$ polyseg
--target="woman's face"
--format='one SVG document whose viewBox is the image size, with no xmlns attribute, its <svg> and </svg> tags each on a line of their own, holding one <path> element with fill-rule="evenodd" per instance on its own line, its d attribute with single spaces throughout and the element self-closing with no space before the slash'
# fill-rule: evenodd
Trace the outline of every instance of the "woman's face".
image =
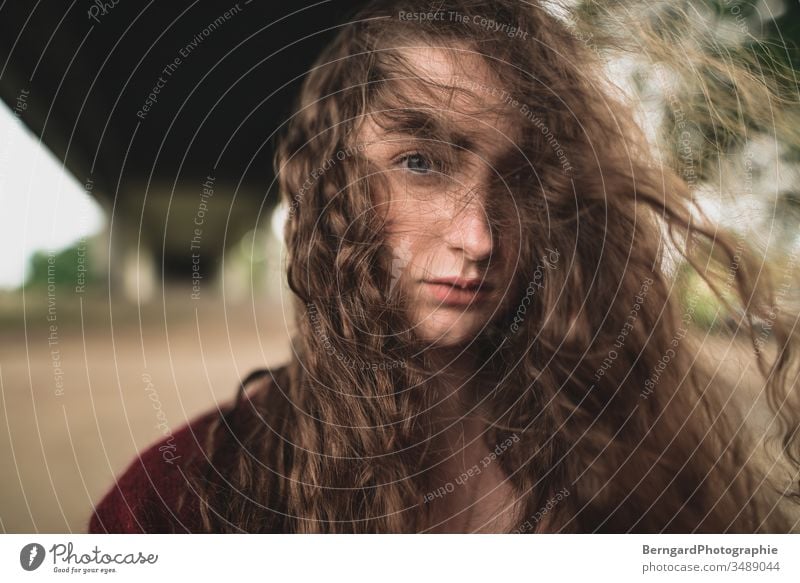
<svg viewBox="0 0 800 583">
<path fill-rule="evenodd" d="M 512 195 L 504 186 L 498 168 L 506 158 L 515 156 L 518 127 L 490 71 L 479 57 L 461 53 L 456 64 L 449 53 L 440 49 L 421 48 L 403 51 L 413 69 L 424 79 L 469 90 L 468 94 L 436 88 L 431 98 L 410 83 L 396 82 L 399 93 L 419 105 L 396 110 L 389 128 L 385 120 L 379 125 L 371 115 L 362 126 L 357 138 L 373 168 L 382 175 L 385 186 L 373 196 L 378 211 L 385 217 L 387 243 L 392 253 L 391 278 L 392 294 L 402 290 L 409 300 L 410 318 L 416 336 L 438 347 L 452 347 L 470 342 L 491 321 L 501 316 L 508 306 L 519 238 L 519 222 L 513 221 L 499 232 L 490 210 L 506 205 L 514 218 Z"/>
</svg>

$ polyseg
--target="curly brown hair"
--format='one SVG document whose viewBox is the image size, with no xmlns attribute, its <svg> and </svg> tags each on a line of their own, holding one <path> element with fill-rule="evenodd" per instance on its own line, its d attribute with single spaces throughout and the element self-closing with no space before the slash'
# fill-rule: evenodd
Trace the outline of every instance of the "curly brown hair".
<svg viewBox="0 0 800 583">
<path fill-rule="evenodd" d="M 692 191 L 685 177 L 656 159 L 629 106 L 604 79 L 599 56 L 576 32 L 537 3 L 512 0 L 374 1 L 345 24 L 308 74 L 297 106 L 277 146 L 276 175 L 289 215 L 285 232 L 289 284 L 295 296 L 297 328 L 289 365 L 255 374 L 270 378 L 225 413 L 206 447 L 211 460 L 220 439 L 236 439 L 240 445 L 232 473 L 199 484 L 205 530 L 216 532 L 423 532 L 432 524 L 423 496 L 441 486 L 428 470 L 442 460 L 428 446 L 441 425 L 429 414 L 440 396 L 429 356 L 412 333 L 403 305 L 391 296 L 391 271 L 381 221 L 370 200 L 381 186 L 357 144 L 358 124 L 368 112 L 395 121 L 422 103 L 429 88 L 408 66 L 399 48 L 421 44 L 480 55 L 515 108 L 523 133 L 516 156 L 497 170 L 497 201 L 490 214 L 496 228 L 518 230 L 521 241 L 512 305 L 524 307 L 497 319 L 472 343 L 482 391 L 474 396 L 473 415 L 487 424 L 483 438 L 490 450 L 510 443 L 497 457 L 516 494 L 519 511 L 515 532 L 787 532 L 797 527 L 791 512 L 798 498 L 797 394 L 791 390 L 798 360 L 794 325 L 772 311 L 775 293 L 754 252 L 693 209 Z M 732 406 L 730 393 L 701 346 L 686 330 L 692 318 L 691 298 L 682 304 L 665 256 L 671 247 L 727 302 L 733 293 L 744 315 L 739 326 L 757 343 L 759 320 L 771 322 L 771 351 L 755 350 L 790 480 L 769 480 L 759 459 L 761 448 Z M 412 104 L 394 88 L 398 78 L 418 82 L 420 101 Z M 433 12 L 460 14 L 458 20 L 399 16 Z M 555 251 L 560 257 L 557 268 L 542 270 L 542 259 Z"/>
</svg>

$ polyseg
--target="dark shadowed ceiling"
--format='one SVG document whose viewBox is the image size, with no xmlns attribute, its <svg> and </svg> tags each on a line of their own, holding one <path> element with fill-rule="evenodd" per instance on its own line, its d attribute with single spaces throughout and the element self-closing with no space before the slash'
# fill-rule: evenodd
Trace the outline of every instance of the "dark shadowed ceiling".
<svg viewBox="0 0 800 583">
<path fill-rule="evenodd" d="M 12 110 L 22 94 L 28 105 L 21 118 L 81 181 L 90 175 L 103 185 L 103 192 L 113 192 L 116 181 L 145 178 L 197 180 L 219 161 L 218 174 L 262 182 L 270 178 L 270 152 L 264 143 L 284 118 L 298 84 L 297 77 L 302 75 L 338 24 L 361 3 L 349 1 L 235 2 L 189 1 L 140 2 L 134 0 L 5 2 L 0 9 L 0 93 Z M 156 103 L 146 103 L 147 98 L 157 88 Z"/>
<path fill-rule="evenodd" d="M 206 232 L 227 233 L 231 242 L 254 225 L 235 221 L 238 215 L 247 216 L 274 203 L 274 195 L 266 196 L 272 177 L 271 135 L 286 117 L 302 77 L 319 51 L 362 2 L 339 0 L 277 2 L 273 1 L 188 1 L 80 0 L 74 1 L 0 2 L 0 97 L 84 185 L 91 180 L 93 195 L 120 220 L 131 219 L 131 229 L 146 225 L 144 237 L 171 272 L 171 265 L 186 265 L 185 240 L 205 177 L 213 173 L 218 193 L 223 189 L 230 200 L 235 189 L 240 203 L 229 213 L 217 213 L 217 223 Z M 167 215 L 168 208 L 187 208 L 185 221 L 172 220 L 172 231 L 156 220 Z M 214 243 L 221 254 L 222 244 Z"/>
</svg>

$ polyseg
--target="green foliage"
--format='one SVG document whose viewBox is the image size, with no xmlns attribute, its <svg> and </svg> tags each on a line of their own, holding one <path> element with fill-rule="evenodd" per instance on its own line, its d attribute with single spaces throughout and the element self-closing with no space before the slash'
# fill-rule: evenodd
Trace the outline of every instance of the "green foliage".
<svg viewBox="0 0 800 583">
<path fill-rule="evenodd" d="M 720 328 L 726 319 L 733 316 L 730 311 L 716 295 L 701 276 L 688 262 L 683 262 L 678 270 L 677 284 L 681 307 L 684 312 L 691 312 L 693 325 L 703 330 L 715 330 Z"/>
<path fill-rule="evenodd" d="M 54 284 L 59 287 L 65 286 L 71 289 L 81 284 L 87 285 L 98 280 L 97 275 L 92 271 L 88 245 L 86 241 L 80 241 L 75 245 L 56 253 L 48 252 L 36 252 L 31 259 L 29 276 L 25 284 L 26 288 L 46 288 L 49 284 Z"/>
</svg>

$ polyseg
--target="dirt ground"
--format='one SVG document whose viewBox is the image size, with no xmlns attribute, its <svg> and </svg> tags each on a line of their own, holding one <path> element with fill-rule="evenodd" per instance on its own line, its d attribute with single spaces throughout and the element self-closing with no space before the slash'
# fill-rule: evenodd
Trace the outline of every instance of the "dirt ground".
<svg viewBox="0 0 800 583">
<path fill-rule="evenodd" d="M 115 477 L 132 461 L 137 451 L 162 438 L 164 421 L 174 430 L 199 414 L 233 398 L 239 380 L 256 367 L 277 365 L 289 359 L 288 336 L 280 305 L 244 303 L 226 307 L 220 298 L 190 300 L 190 290 L 171 290 L 164 302 L 156 300 L 141 310 L 131 305 L 102 298 L 59 297 L 55 307 L 55 320 L 48 321 L 49 307 L 34 297 L 26 303 L 27 319 L 5 317 L 0 324 L 0 461 L 0 533 L 85 533 L 94 504 L 112 485 Z"/>
<path fill-rule="evenodd" d="M 115 477 L 131 462 L 137 452 L 163 437 L 162 422 L 174 429 L 234 396 L 238 381 L 255 367 L 278 365 L 289 359 L 287 322 L 279 301 L 246 302 L 226 306 L 220 297 L 205 296 L 201 301 L 190 299 L 191 290 L 170 290 L 163 299 L 141 308 L 102 297 L 62 296 L 52 311 L 43 298 L 28 297 L 24 311 L 5 304 L 0 309 L 0 369 L 0 473 L 0 533 L 84 533 L 95 502 L 112 486 Z M 745 344 L 718 336 L 708 336 L 704 341 L 732 391 L 751 382 L 754 369 Z M 748 420 L 757 424 L 770 421 L 761 405 L 748 413 Z"/>
</svg>

